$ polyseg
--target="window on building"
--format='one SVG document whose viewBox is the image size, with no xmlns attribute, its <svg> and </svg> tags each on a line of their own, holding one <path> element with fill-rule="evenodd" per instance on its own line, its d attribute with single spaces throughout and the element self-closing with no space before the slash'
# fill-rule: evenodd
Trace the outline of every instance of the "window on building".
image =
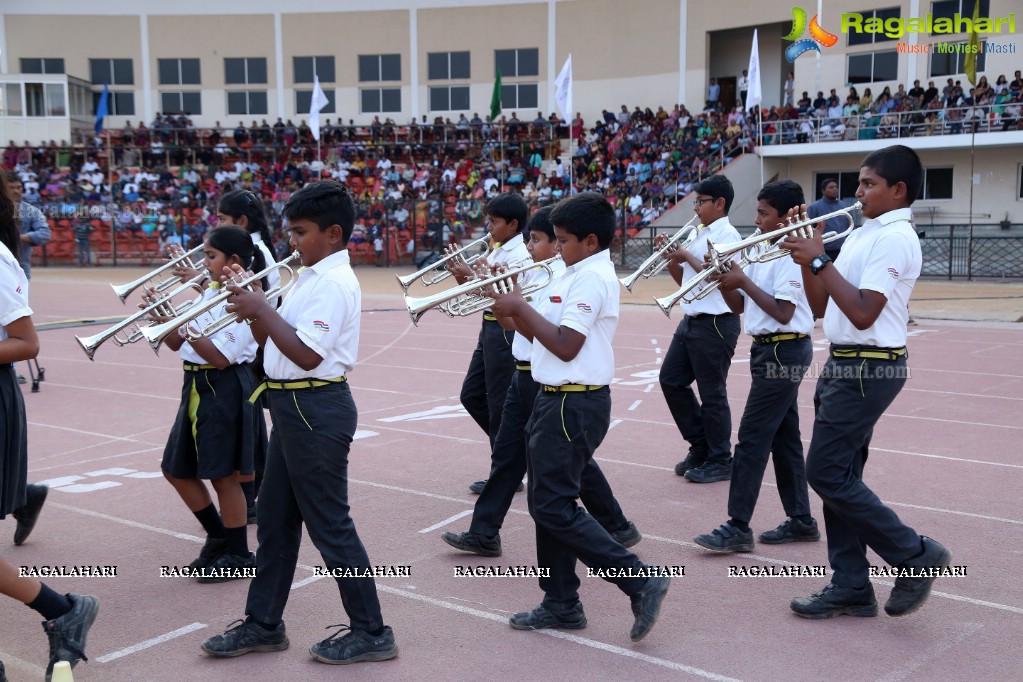
<svg viewBox="0 0 1023 682">
<path fill-rule="evenodd" d="M 26 74 L 65 74 L 64 59 L 60 58 L 21 58 L 21 73 Z"/>
<path fill-rule="evenodd" d="M 90 79 L 93 85 L 133 85 L 133 59 L 90 59 Z"/>
<path fill-rule="evenodd" d="M 538 85 L 534 83 L 532 84 L 502 84 L 502 109 L 508 109 L 525 108 L 529 109 L 538 107 Z"/>
<path fill-rule="evenodd" d="M 381 55 L 359 55 L 359 82 L 396 81 L 401 81 L 401 54 L 383 54 Z"/>
<path fill-rule="evenodd" d="M 267 84 L 267 58 L 225 58 L 225 84 Z"/>
<path fill-rule="evenodd" d="M 459 52 L 428 53 L 428 80 L 445 80 L 470 79 L 470 52 L 466 51 Z"/>
<path fill-rule="evenodd" d="M 847 55 L 847 82 L 853 84 L 897 80 L 898 70 L 898 55 L 895 50 L 891 50 Z"/>
<path fill-rule="evenodd" d="M 161 92 L 161 111 L 164 113 L 182 113 L 191 116 L 202 115 L 201 97 L 201 93 L 197 92 Z"/>
<path fill-rule="evenodd" d="M 854 170 L 840 171 L 837 170 L 833 171 L 819 171 L 814 174 L 814 197 L 813 201 L 819 200 L 823 197 L 823 193 L 820 188 L 820 183 L 826 179 L 835 179 L 839 184 L 839 199 L 854 199 L 859 181 L 859 170 Z"/>
<path fill-rule="evenodd" d="M 974 0 L 942 0 L 932 3 L 931 10 L 931 14 L 935 20 L 940 18 L 954 20 L 954 16 L 958 13 L 962 19 L 963 18 L 972 20 L 974 5 Z M 990 17 L 990 0 L 980 0 L 979 17 Z M 932 33 L 931 35 L 948 35 L 947 33 L 937 34 Z"/>
<path fill-rule="evenodd" d="M 227 113 L 230 115 L 264 115 L 268 114 L 267 91 L 230 91 L 227 93 L 228 109 Z"/>
<path fill-rule="evenodd" d="M 310 114 L 311 108 L 312 90 L 298 90 L 295 92 L 296 98 L 296 113 L 300 115 Z M 328 101 L 326 105 L 321 111 L 321 113 L 327 113 L 331 114 L 336 113 L 336 93 L 334 88 L 325 88 L 324 91 Z"/>
<path fill-rule="evenodd" d="M 399 113 L 401 110 L 401 92 L 399 88 L 369 88 L 360 90 L 361 100 L 361 113 Z"/>
<path fill-rule="evenodd" d="M 200 59 L 158 59 L 158 73 L 160 85 L 201 85 L 200 68 Z"/>
<path fill-rule="evenodd" d="M 20 83 L 5 83 L 2 92 L 3 92 L 2 113 L 7 116 L 21 116 L 24 114 L 23 101 Z"/>
<path fill-rule="evenodd" d="M 314 57 L 293 57 L 294 83 L 314 83 L 314 75 L 319 77 L 321 83 L 335 83 L 335 58 L 331 56 L 318 56 Z"/>
<path fill-rule="evenodd" d="M 125 116 L 135 116 L 134 92 L 116 92 L 110 91 L 108 99 L 108 109 L 110 115 Z M 93 92 L 93 106 L 92 111 L 95 112 L 98 108 L 99 102 L 102 92 Z"/>
<path fill-rule="evenodd" d="M 930 78 L 952 76 L 965 73 L 965 54 L 956 52 L 940 53 L 936 50 L 942 49 L 947 45 L 965 45 L 965 42 L 961 41 L 957 43 L 950 43 L 938 42 L 934 43 L 934 51 L 930 56 Z M 985 70 L 986 62 L 986 41 L 982 41 L 980 51 L 976 56 L 976 70 L 978 74 Z M 968 83 L 966 89 L 968 93 Z"/>
<path fill-rule="evenodd" d="M 852 46 L 898 40 L 905 40 L 905 38 L 898 39 L 887 36 L 884 32 L 876 33 L 849 31 L 847 35 L 848 37 L 848 45 Z M 888 19 L 896 19 L 900 17 L 902 10 L 898 7 L 891 8 L 865 11 L 858 13 L 862 15 L 864 23 L 871 19 L 877 19 L 883 22 Z"/>
<path fill-rule="evenodd" d="M 469 111 L 469 86 L 450 86 L 429 87 L 430 107 L 430 111 Z"/>
<path fill-rule="evenodd" d="M 925 168 L 925 174 L 923 186 L 919 199 L 952 199 L 953 179 L 953 167 L 944 167 L 942 168 Z"/>
<path fill-rule="evenodd" d="M 539 51 L 536 47 L 527 49 L 495 50 L 495 68 L 500 67 L 502 78 L 517 77 L 539 76 Z"/>
</svg>

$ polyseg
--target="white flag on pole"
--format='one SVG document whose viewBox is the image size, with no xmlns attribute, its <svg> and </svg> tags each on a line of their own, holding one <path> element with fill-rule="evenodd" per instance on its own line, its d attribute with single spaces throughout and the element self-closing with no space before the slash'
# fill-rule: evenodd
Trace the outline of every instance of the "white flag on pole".
<svg viewBox="0 0 1023 682">
<path fill-rule="evenodd" d="M 570 53 L 563 67 L 555 81 L 555 101 L 561 117 L 568 123 L 570 123 L 574 114 L 572 88 L 573 90 L 572 73 L 572 58 Z"/>
<path fill-rule="evenodd" d="M 318 76 L 314 74 L 314 87 L 311 98 L 309 117 L 309 126 L 315 140 L 319 142 L 320 136 L 320 119 L 319 114 L 322 109 L 326 107 L 329 102 L 324 92 L 319 83 Z"/>
<path fill-rule="evenodd" d="M 757 29 L 755 29 L 753 36 L 752 47 L 748 69 L 748 88 L 745 106 L 747 110 L 755 105 L 759 105 L 762 101 L 762 91 L 760 67 L 758 47 L 758 40 Z"/>
</svg>

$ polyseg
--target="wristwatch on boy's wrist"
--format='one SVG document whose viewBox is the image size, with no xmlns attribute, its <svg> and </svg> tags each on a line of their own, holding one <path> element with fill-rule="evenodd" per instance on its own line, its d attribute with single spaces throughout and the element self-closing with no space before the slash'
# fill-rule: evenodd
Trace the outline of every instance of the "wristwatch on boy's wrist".
<svg viewBox="0 0 1023 682">
<path fill-rule="evenodd" d="M 825 266 L 828 263 L 833 261 L 826 253 L 817 256 L 810 262 L 810 270 L 812 274 L 816 276 Z"/>
</svg>

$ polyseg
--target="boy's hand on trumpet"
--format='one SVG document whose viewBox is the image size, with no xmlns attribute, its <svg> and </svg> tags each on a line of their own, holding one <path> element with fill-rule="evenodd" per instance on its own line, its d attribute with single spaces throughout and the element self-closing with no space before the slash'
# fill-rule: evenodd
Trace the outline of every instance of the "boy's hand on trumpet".
<svg viewBox="0 0 1023 682">
<path fill-rule="evenodd" d="M 228 304 L 224 311 L 229 314 L 237 314 L 239 323 L 245 320 L 257 320 L 273 308 L 264 295 L 260 280 L 253 281 L 247 289 L 238 285 L 242 282 L 252 277 L 254 273 L 244 270 L 239 264 L 224 267 L 224 273 L 220 278 L 223 285 L 232 295 L 228 299 Z"/>
<path fill-rule="evenodd" d="M 514 317 L 521 310 L 521 306 L 528 305 L 522 293 L 517 276 L 510 276 L 494 283 L 485 289 L 481 289 L 480 293 L 494 300 L 491 312 L 498 317 Z M 499 266 L 493 269 L 495 275 L 508 271 L 506 266 Z"/>
<path fill-rule="evenodd" d="M 172 305 L 171 301 L 167 301 L 165 306 L 158 306 L 149 312 L 146 319 L 154 323 L 162 323 L 168 321 L 175 316 L 172 314 L 165 314 L 172 312 L 165 307 Z M 138 304 L 139 309 L 144 309 L 152 307 L 152 305 L 161 299 L 161 295 L 151 286 L 147 286 L 143 288 L 142 297 L 142 303 Z"/>
<path fill-rule="evenodd" d="M 781 248 L 788 249 L 793 260 L 801 266 L 808 267 L 813 259 L 826 252 L 822 236 L 824 227 L 824 223 L 818 223 L 812 227 L 813 236 L 809 238 L 792 235 L 787 236 L 780 244 Z M 804 217 L 807 207 L 805 203 L 796 208 L 790 209 L 786 217 L 790 221 L 798 221 Z M 784 222 L 778 227 L 785 227 Z"/>
</svg>

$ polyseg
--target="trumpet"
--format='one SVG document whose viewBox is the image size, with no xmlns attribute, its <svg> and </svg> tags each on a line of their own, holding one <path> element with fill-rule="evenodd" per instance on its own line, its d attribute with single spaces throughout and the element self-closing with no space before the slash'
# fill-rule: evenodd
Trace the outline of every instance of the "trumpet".
<svg viewBox="0 0 1023 682">
<path fill-rule="evenodd" d="M 107 340 L 113 340 L 114 344 L 119 347 L 138 342 L 144 338 L 142 322 L 151 315 L 168 316 L 181 315 L 198 301 L 199 297 L 187 301 L 177 306 L 173 305 L 173 299 L 190 289 L 198 290 L 201 298 L 202 290 L 201 283 L 209 274 L 204 270 L 197 276 L 162 296 L 157 300 L 109 328 L 95 335 L 87 337 L 75 337 L 91 361 L 93 360 L 96 349 Z M 123 331 L 128 333 L 122 336 Z"/>
<path fill-rule="evenodd" d="M 110 285 L 123 304 L 127 297 L 136 289 L 148 283 L 159 295 L 179 282 L 180 278 L 173 275 L 156 280 L 164 273 L 176 267 L 181 266 L 193 269 L 202 269 L 192 259 L 203 251 L 205 245 L 200 245 L 187 252 L 179 245 L 172 245 L 173 249 L 168 249 L 171 260 L 147 274 L 131 282 L 120 285 Z"/>
<path fill-rule="evenodd" d="M 231 313 L 225 314 L 202 327 L 193 329 L 192 324 L 197 318 L 210 312 L 226 301 L 232 294 L 229 290 L 189 307 L 184 312 L 165 322 L 143 328 L 140 332 L 156 353 L 160 346 L 167 337 L 181 327 L 185 326 L 185 338 L 190 341 L 213 335 L 237 321 L 237 314 Z M 276 269 L 283 269 L 289 276 L 289 281 L 264 293 L 267 300 L 271 301 L 287 292 L 295 282 L 295 272 L 289 264 L 300 257 L 299 252 L 293 252 L 290 256 L 251 276 L 241 279 L 233 278 L 231 282 L 242 288 L 250 287 Z"/>
<path fill-rule="evenodd" d="M 448 252 L 444 257 L 425 267 L 409 275 L 403 276 L 397 276 L 398 281 L 406 295 L 410 285 L 422 278 L 424 286 L 430 286 L 446 279 L 451 276 L 451 271 L 445 270 L 438 272 L 431 277 L 426 277 L 430 273 L 454 259 L 460 257 L 464 259 L 467 265 L 471 265 L 490 253 L 489 233 L 462 247 Z M 465 256 L 472 250 L 480 247 L 484 247 L 482 251 L 473 255 Z"/>
<path fill-rule="evenodd" d="M 555 256 L 547 260 L 519 265 L 514 268 L 487 278 L 477 277 L 467 281 L 461 285 L 431 296 L 419 297 L 409 297 L 406 293 L 405 300 L 408 311 L 414 324 L 418 326 L 419 320 L 425 312 L 433 308 L 438 308 L 450 317 L 470 315 L 485 310 L 493 305 L 493 299 L 479 292 L 493 286 L 499 293 L 510 293 L 514 279 L 527 271 L 540 268 L 544 270 L 546 277 L 537 281 L 531 282 L 521 289 L 524 297 L 548 286 L 554 279 L 552 263 L 561 257 Z"/>
<path fill-rule="evenodd" d="M 685 282 L 674 294 L 655 300 L 658 306 L 669 317 L 672 306 L 680 300 L 690 303 L 696 300 L 701 300 L 718 288 L 720 283 L 716 281 L 704 284 L 709 277 L 733 266 L 743 268 L 752 263 L 764 263 L 788 256 L 790 252 L 775 242 L 784 237 L 793 236 L 808 238 L 813 235 L 813 225 L 840 216 L 847 218 L 848 226 L 842 232 L 826 232 L 822 237 L 825 244 L 848 236 L 856 225 L 852 213 L 862 207 L 861 203 L 857 202 L 850 206 L 815 218 L 810 218 L 805 215 L 791 218 L 781 227 L 773 231 L 762 233 L 758 229 L 752 236 L 738 242 L 716 245 L 710 242 L 708 253 L 710 262 L 707 267 Z M 732 258 L 741 253 L 743 257 L 738 263 L 732 264 Z M 695 290 L 695 295 L 689 295 Z"/>
<path fill-rule="evenodd" d="M 675 233 L 668 241 L 647 258 L 635 272 L 625 278 L 619 278 L 620 283 L 631 293 L 632 287 L 639 278 L 651 278 L 663 271 L 668 265 L 667 255 L 681 248 L 688 248 L 695 240 L 698 233 L 698 227 L 692 224 L 700 218 L 695 214 L 692 219 Z"/>
</svg>

